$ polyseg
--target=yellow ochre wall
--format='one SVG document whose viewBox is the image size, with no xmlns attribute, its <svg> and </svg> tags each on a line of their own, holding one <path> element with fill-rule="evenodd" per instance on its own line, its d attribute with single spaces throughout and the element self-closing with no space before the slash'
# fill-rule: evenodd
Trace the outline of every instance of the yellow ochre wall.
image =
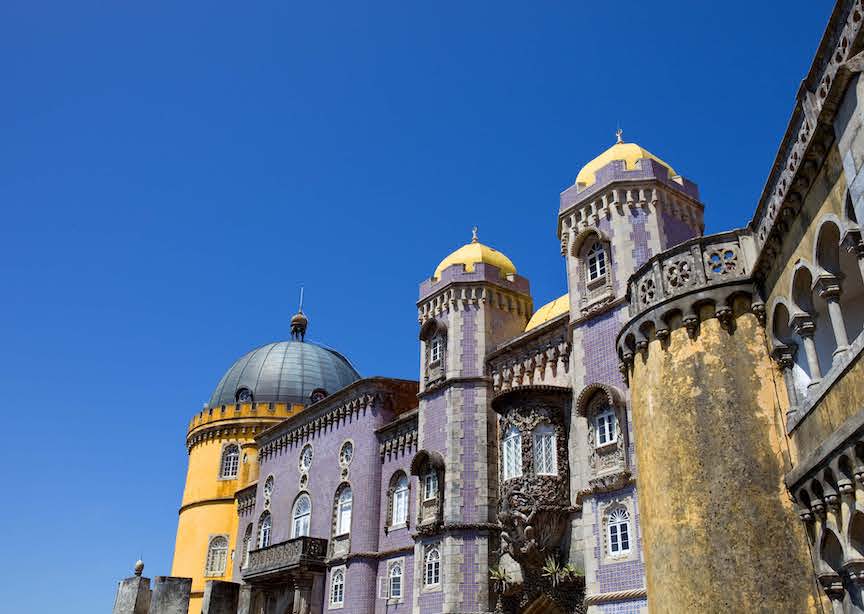
<svg viewBox="0 0 864 614">
<path fill-rule="evenodd" d="M 749 308 L 749 297 L 734 300 L 735 326 L 732 335 L 722 328 L 711 305 L 700 310 L 700 332 L 693 340 L 679 322 L 671 322 L 671 336 L 665 344 L 653 337 L 646 352 L 636 354 L 630 382 L 639 474 L 640 517 L 645 551 L 649 609 L 653 614 L 818 611 L 818 599 L 804 533 L 786 495 L 782 478 L 788 465 L 782 410 L 777 394 L 784 387 L 767 354 L 763 330 Z"/>
<path fill-rule="evenodd" d="M 258 479 L 257 447 L 253 438 L 263 430 L 302 410 L 302 406 L 288 406 L 284 404 L 242 404 L 204 410 L 194 416 L 190 424 L 187 441 L 190 446 L 186 481 L 179 516 L 171 575 L 192 578 L 192 589 L 189 612 L 197 614 L 201 609 L 205 580 L 231 580 L 231 566 L 230 554 L 236 549 L 237 517 L 235 493 Z M 229 558 L 225 576 L 204 577 L 207 551 L 210 539 L 217 535 L 227 535 L 229 542 Z M 220 478 L 222 450 L 229 443 L 238 443 L 241 448 L 237 479 L 225 480 Z"/>
</svg>

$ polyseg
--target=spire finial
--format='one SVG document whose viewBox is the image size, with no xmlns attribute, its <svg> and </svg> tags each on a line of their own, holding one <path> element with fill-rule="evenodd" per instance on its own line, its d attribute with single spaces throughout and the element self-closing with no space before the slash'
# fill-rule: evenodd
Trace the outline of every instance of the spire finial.
<svg viewBox="0 0 864 614">
<path fill-rule="evenodd" d="M 476 243 L 479 241 L 478 238 L 478 228 L 475 224 L 472 229 L 472 243 Z"/>
<path fill-rule="evenodd" d="M 308 324 L 308 319 L 303 312 L 302 307 L 303 306 L 304 290 L 303 286 L 301 286 L 300 293 L 300 299 L 298 311 L 291 319 L 291 335 L 293 340 L 304 341 L 306 331 Z"/>
<path fill-rule="evenodd" d="M 622 138 L 623 134 L 623 130 L 619 126 L 616 131 L 617 143 L 615 144 L 619 144 L 623 143 L 623 139 Z"/>
</svg>

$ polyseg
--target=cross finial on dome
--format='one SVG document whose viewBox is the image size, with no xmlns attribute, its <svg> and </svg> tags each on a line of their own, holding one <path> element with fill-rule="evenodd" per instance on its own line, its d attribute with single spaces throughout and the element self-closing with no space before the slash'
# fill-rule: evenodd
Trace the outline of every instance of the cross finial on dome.
<svg viewBox="0 0 864 614">
<path fill-rule="evenodd" d="M 619 126 L 616 131 L 616 134 L 617 140 L 616 144 L 620 144 L 623 143 L 623 137 L 622 139 L 623 134 L 623 130 Z"/>
<path fill-rule="evenodd" d="M 472 229 L 472 243 L 476 243 L 479 241 L 478 236 L 478 228 L 479 227 L 475 226 Z"/>
</svg>

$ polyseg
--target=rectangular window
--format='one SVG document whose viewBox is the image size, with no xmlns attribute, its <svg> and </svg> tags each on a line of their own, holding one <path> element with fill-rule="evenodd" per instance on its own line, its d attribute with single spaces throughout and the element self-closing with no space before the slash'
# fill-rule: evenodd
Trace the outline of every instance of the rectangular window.
<svg viewBox="0 0 864 614">
<path fill-rule="evenodd" d="M 393 509 L 393 519 L 392 524 L 395 526 L 406 524 L 407 520 L 408 506 L 408 489 L 397 489 L 394 494 Z"/>
<path fill-rule="evenodd" d="M 426 473 L 424 481 L 424 500 L 429 500 L 437 498 L 438 494 L 438 484 L 437 473 L 433 470 Z"/>
<path fill-rule="evenodd" d="M 534 445 L 535 473 L 542 475 L 557 475 L 557 462 L 555 444 L 555 433 L 554 428 L 547 426 L 539 426 L 535 431 L 533 445 Z"/>
<path fill-rule="evenodd" d="M 430 349 L 430 363 L 434 364 L 435 363 L 439 362 L 441 358 L 442 342 L 440 337 L 436 337 L 432 339 Z"/>
<path fill-rule="evenodd" d="M 600 446 L 617 441 L 617 427 L 614 413 L 610 410 L 606 410 L 596 416 L 595 420 L 596 432 L 596 445 Z"/>
</svg>

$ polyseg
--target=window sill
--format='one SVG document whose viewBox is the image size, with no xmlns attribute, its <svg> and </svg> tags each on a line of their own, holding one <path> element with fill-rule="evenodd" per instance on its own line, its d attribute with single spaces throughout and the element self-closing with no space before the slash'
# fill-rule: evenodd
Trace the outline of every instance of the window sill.
<svg viewBox="0 0 864 614">
<path fill-rule="evenodd" d="M 441 583 L 428 585 L 424 584 L 422 588 L 422 592 L 440 592 L 442 587 Z"/>
<path fill-rule="evenodd" d="M 388 532 L 391 533 L 393 532 L 407 529 L 408 527 L 407 523 L 402 523 L 388 527 Z"/>
<path fill-rule="evenodd" d="M 600 453 L 605 452 L 612 449 L 617 448 L 618 440 L 617 439 L 601 444 L 595 446 L 595 450 Z"/>
</svg>

